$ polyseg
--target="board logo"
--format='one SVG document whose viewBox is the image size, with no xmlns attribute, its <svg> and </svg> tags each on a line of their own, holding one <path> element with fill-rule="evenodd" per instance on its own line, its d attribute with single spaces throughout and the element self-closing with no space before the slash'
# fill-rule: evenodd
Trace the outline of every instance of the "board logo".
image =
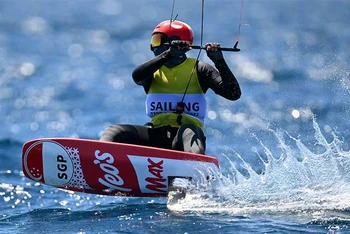
<svg viewBox="0 0 350 234">
<path fill-rule="evenodd" d="M 100 150 L 96 150 L 95 153 L 95 158 L 94 163 L 95 165 L 99 165 L 100 169 L 105 173 L 103 177 L 104 178 L 98 178 L 98 181 L 103 185 L 107 187 L 106 191 L 110 192 L 115 190 L 123 192 L 129 192 L 133 189 L 122 187 L 124 186 L 124 182 L 123 178 L 119 175 L 119 169 L 117 168 L 113 165 L 114 161 L 114 156 L 108 153 L 104 153 L 100 154 Z"/>
<path fill-rule="evenodd" d="M 50 185 L 57 186 L 62 186 L 68 184 L 73 176 L 74 168 L 72 161 L 69 154 L 63 146 L 55 142 L 43 142 L 43 154 L 42 152 L 43 160 L 44 178 L 46 183 Z"/>
<path fill-rule="evenodd" d="M 149 164 L 148 166 L 148 170 L 149 172 L 152 176 L 151 177 L 147 177 L 145 180 L 147 183 L 146 188 L 153 191 L 162 193 L 166 192 L 167 187 L 166 182 L 167 180 L 162 176 L 163 170 L 163 160 L 161 160 L 157 162 L 154 161 L 150 158 L 147 159 L 147 160 Z"/>
<path fill-rule="evenodd" d="M 44 182 L 49 185 L 56 186 L 63 186 L 69 183 L 73 175 L 74 167 L 71 159 L 68 153 L 63 146 L 56 142 L 52 141 L 39 141 L 32 144 L 27 150 L 25 154 L 24 161 L 24 168 L 29 177 L 35 181 L 40 181 Z"/>
</svg>

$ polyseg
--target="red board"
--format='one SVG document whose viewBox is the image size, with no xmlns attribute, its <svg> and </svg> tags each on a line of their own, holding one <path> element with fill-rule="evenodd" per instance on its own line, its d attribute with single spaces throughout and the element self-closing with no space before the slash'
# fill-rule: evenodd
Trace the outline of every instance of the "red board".
<svg viewBox="0 0 350 234">
<path fill-rule="evenodd" d="M 170 177 L 185 177 L 192 178 L 201 175 L 208 175 L 219 167 L 217 158 L 203 155 L 164 149 L 126 144 L 81 139 L 65 138 L 43 138 L 29 141 L 23 145 L 22 154 L 22 165 L 25 176 L 37 182 L 64 189 L 81 192 L 105 195 L 124 196 L 153 197 L 158 197 L 167 196 L 168 190 L 168 182 Z"/>
</svg>

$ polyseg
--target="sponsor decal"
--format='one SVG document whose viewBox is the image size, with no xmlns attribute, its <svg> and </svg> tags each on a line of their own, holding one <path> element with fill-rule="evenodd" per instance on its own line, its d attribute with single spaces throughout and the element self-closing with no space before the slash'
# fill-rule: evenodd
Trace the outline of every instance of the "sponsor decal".
<svg viewBox="0 0 350 234">
<path fill-rule="evenodd" d="M 168 187 L 169 177 L 189 177 L 193 178 L 197 176 L 197 174 L 201 178 L 205 172 L 210 168 L 217 168 L 216 164 L 212 162 L 202 162 L 198 161 L 197 162 L 198 158 L 193 158 L 192 157 L 193 161 L 188 158 L 185 159 L 181 153 L 177 154 L 168 154 L 166 151 L 167 158 L 155 157 L 157 156 L 151 157 L 152 153 L 149 153 L 148 156 L 142 155 L 134 155 L 128 154 L 127 156 L 131 163 L 133 167 L 137 177 L 137 183 L 140 190 L 140 194 L 153 194 L 161 196 L 165 195 L 168 191 Z"/>
<path fill-rule="evenodd" d="M 115 190 L 125 192 L 129 192 L 133 189 L 123 187 L 124 183 L 124 182 L 123 178 L 119 175 L 119 169 L 114 166 L 113 164 L 115 160 L 114 159 L 113 155 L 112 155 L 108 153 L 100 153 L 100 150 L 96 150 L 95 153 L 95 158 L 94 163 L 95 165 L 99 165 L 100 169 L 105 173 L 103 177 L 104 178 L 98 178 L 98 180 L 102 185 L 106 186 L 108 191 L 113 191 Z"/>
<path fill-rule="evenodd" d="M 158 192 L 166 192 L 167 186 L 166 184 L 167 180 L 162 176 L 163 170 L 163 160 L 161 160 L 157 162 L 154 161 L 150 158 L 147 159 L 147 160 L 149 164 L 148 166 L 148 170 L 152 176 L 151 177 L 147 177 L 145 180 L 147 183 L 146 188 L 153 191 Z"/>
</svg>

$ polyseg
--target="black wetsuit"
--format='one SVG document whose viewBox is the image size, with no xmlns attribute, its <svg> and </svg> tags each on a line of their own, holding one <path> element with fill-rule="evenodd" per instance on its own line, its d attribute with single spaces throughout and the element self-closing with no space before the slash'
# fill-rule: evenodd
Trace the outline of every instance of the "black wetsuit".
<svg viewBox="0 0 350 234">
<path fill-rule="evenodd" d="M 197 73 L 199 82 L 204 93 L 210 88 L 217 94 L 229 100 L 236 100 L 240 98 L 241 94 L 240 87 L 235 77 L 223 58 L 218 60 L 214 62 L 216 69 L 210 65 L 201 61 L 198 62 L 197 69 Z M 138 85 L 142 85 L 147 93 L 151 85 L 154 73 L 166 62 L 171 58 L 167 51 L 146 62 L 137 67 L 134 71 L 132 75 L 134 80 Z"/>
<path fill-rule="evenodd" d="M 114 125 L 107 128 L 102 135 L 101 140 L 142 145 L 157 147 L 161 148 L 172 149 L 189 152 L 204 154 L 206 149 L 205 142 L 206 139 L 202 130 L 198 127 L 192 124 L 185 124 L 178 128 L 166 126 L 155 128 L 137 125 Z M 220 59 L 213 61 L 216 68 L 200 60 L 197 65 L 197 74 L 200 85 L 204 93 L 210 88 L 217 94 L 229 100 L 236 100 L 240 98 L 241 94 L 240 87 L 235 77 L 229 68 L 224 59 Z M 163 65 L 172 58 L 168 50 L 137 67 L 132 74 L 134 80 L 137 84 L 142 86 L 147 94 L 153 79 L 153 74 Z"/>
</svg>

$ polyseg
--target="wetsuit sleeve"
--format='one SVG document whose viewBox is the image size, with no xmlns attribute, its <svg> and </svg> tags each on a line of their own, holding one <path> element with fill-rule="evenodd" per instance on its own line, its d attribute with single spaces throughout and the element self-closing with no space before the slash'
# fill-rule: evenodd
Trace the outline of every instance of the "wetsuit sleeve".
<svg viewBox="0 0 350 234">
<path fill-rule="evenodd" d="M 199 61 L 197 69 L 198 77 L 201 86 L 204 92 L 205 92 L 210 88 L 217 94 L 227 99 L 232 100 L 236 100 L 240 98 L 241 94 L 241 90 L 238 82 L 236 78 L 228 66 L 224 59 L 220 59 L 214 62 L 216 68 L 204 62 Z"/>
<path fill-rule="evenodd" d="M 133 79 L 136 84 L 141 85 L 143 86 L 146 92 L 147 93 L 151 85 L 153 77 L 153 74 L 166 62 L 172 57 L 169 53 L 169 51 L 165 51 L 159 55 L 149 60 L 135 68 L 132 74 Z"/>
</svg>

